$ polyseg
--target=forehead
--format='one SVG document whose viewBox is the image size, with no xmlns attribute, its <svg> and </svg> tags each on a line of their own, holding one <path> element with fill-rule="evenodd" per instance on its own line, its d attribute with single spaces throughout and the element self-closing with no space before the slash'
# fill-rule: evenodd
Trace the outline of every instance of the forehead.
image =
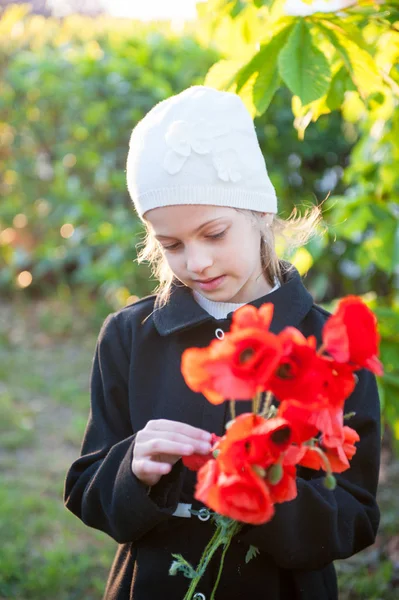
<svg viewBox="0 0 399 600">
<path fill-rule="evenodd" d="M 191 233 L 209 221 L 227 219 L 232 220 L 240 213 L 229 207 L 219 207 L 208 205 L 177 205 L 173 206 L 159 207 L 146 212 L 145 219 L 149 224 L 155 235 L 160 235 L 177 237 L 187 235 Z"/>
</svg>

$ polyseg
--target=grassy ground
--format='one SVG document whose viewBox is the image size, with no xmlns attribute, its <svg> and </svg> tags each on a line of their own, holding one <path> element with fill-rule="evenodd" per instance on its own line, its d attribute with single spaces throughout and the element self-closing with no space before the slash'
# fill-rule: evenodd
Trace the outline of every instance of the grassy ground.
<svg viewBox="0 0 399 600">
<path fill-rule="evenodd" d="M 101 322 L 86 304 L 85 310 L 78 309 L 75 303 L 45 302 L 0 304 L 0 600 L 99 600 L 102 596 L 106 579 L 116 547 L 115 543 L 102 533 L 87 528 L 63 507 L 62 499 L 64 478 L 69 465 L 77 457 L 88 414 L 88 381 L 96 337 Z M 398 520 L 399 472 L 398 463 L 385 462 L 381 477 L 380 496 L 383 518 L 377 543 L 371 548 L 338 565 L 340 581 L 340 600 L 392 600 L 397 597 L 399 587 L 399 527 Z"/>
</svg>

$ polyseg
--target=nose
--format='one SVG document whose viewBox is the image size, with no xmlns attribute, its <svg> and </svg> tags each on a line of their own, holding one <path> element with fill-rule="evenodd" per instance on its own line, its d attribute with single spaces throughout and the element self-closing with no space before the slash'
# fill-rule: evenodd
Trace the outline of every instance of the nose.
<svg viewBox="0 0 399 600">
<path fill-rule="evenodd" d="M 189 273 L 200 274 L 204 272 L 207 268 L 212 266 L 213 262 L 213 259 L 210 253 L 205 250 L 202 246 L 193 246 L 190 248 L 186 248 L 186 268 Z"/>
</svg>

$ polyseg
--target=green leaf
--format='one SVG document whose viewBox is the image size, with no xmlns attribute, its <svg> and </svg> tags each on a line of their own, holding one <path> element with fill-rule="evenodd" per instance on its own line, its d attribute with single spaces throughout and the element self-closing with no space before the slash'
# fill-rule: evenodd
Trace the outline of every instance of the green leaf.
<svg viewBox="0 0 399 600">
<path fill-rule="evenodd" d="M 242 66 L 242 62 L 235 60 L 224 60 L 224 59 L 215 63 L 208 71 L 203 84 L 221 90 L 229 91 L 236 80 L 237 74 Z"/>
<path fill-rule="evenodd" d="M 241 0 L 235 0 L 233 3 L 232 7 L 230 9 L 230 16 L 234 19 L 243 11 L 245 7 L 245 3 Z"/>
<path fill-rule="evenodd" d="M 288 38 L 289 34 L 292 29 L 293 25 L 286 27 L 281 31 L 266 45 L 262 47 L 257 56 L 256 63 L 259 63 L 259 73 L 253 86 L 253 100 L 257 111 L 257 115 L 261 115 L 265 112 L 280 84 L 280 78 L 278 70 L 278 57 Z"/>
<path fill-rule="evenodd" d="M 344 67 L 341 67 L 333 77 L 331 83 L 330 88 L 327 95 L 326 103 L 328 107 L 331 111 L 340 109 L 343 103 L 346 91 L 355 91 L 356 89 L 347 71 Z"/>
<path fill-rule="evenodd" d="M 306 105 L 320 98 L 327 93 L 330 85 L 331 77 L 330 65 L 324 55 L 314 43 L 308 24 L 302 19 L 297 22 L 292 31 L 285 46 L 280 53 L 278 61 L 280 75 L 292 93 L 300 98 L 302 104 Z"/>
<path fill-rule="evenodd" d="M 372 56 L 342 32 L 340 28 L 325 20 L 319 20 L 316 25 L 319 29 L 336 49 L 343 61 L 345 66 L 358 90 L 362 97 L 366 97 L 369 94 L 376 91 L 376 88 L 381 88 L 383 84 L 378 68 Z"/>
<path fill-rule="evenodd" d="M 177 560 L 173 561 L 169 569 L 169 574 L 173 576 L 180 572 L 187 578 L 192 579 L 196 577 L 197 573 L 189 563 L 179 554 L 172 554 L 172 557 Z"/>
<path fill-rule="evenodd" d="M 249 62 L 242 67 L 237 75 L 237 85 L 236 92 L 239 93 L 241 89 L 251 77 L 255 73 L 261 74 L 273 71 L 275 67 L 274 63 L 276 59 L 275 54 L 279 52 L 284 45 L 287 39 L 289 34 L 293 27 L 293 23 L 291 22 L 285 26 L 267 43 L 261 45 L 260 49 L 252 58 Z M 269 62 L 272 64 L 269 66 Z"/>
<path fill-rule="evenodd" d="M 250 545 L 245 557 L 245 563 L 248 563 L 251 559 L 256 557 L 259 553 L 260 552 L 258 548 L 252 545 Z"/>
</svg>

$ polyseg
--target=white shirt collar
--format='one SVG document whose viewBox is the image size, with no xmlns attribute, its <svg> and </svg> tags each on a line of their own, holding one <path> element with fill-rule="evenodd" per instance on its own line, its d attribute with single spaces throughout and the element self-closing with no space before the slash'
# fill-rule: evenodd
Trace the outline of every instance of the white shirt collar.
<svg viewBox="0 0 399 600">
<path fill-rule="evenodd" d="M 218 302 L 210 300 L 199 293 L 194 289 L 192 293 L 194 298 L 197 302 L 204 310 L 210 314 L 216 319 L 225 319 L 229 313 L 233 312 L 242 306 L 243 306 L 247 303 L 240 303 Z M 276 285 L 271 289 L 269 293 L 270 293 L 276 290 L 281 286 L 279 282 L 276 278 Z"/>
</svg>

